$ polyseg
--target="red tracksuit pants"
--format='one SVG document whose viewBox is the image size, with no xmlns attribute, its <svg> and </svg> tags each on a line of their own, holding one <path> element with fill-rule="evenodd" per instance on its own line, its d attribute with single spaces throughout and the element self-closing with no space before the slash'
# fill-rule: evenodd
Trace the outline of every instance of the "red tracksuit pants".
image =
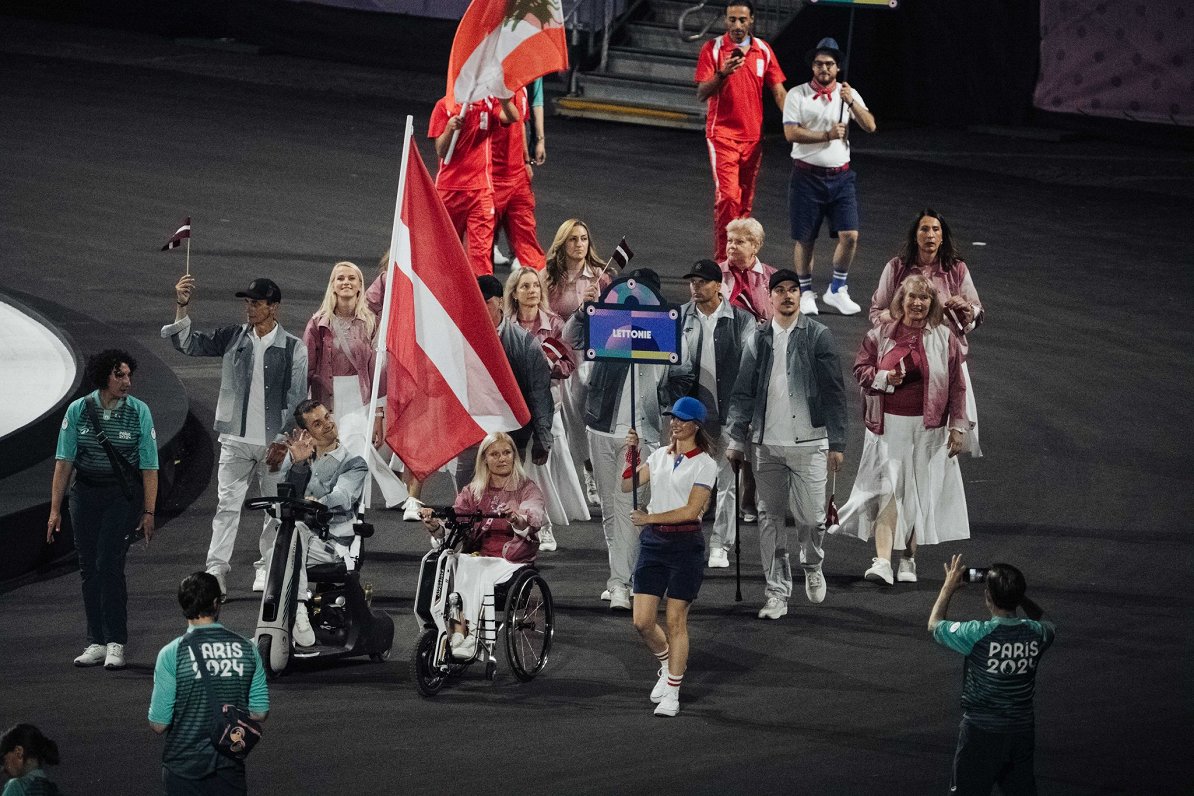
<svg viewBox="0 0 1194 796">
<path fill-rule="evenodd" d="M 755 188 L 761 161 L 762 141 L 740 141 L 717 138 L 707 138 L 707 143 L 715 187 L 714 208 L 715 261 L 721 262 L 725 259 L 726 237 L 725 225 L 736 219 L 750 217 L 752 211 Z"/>
<path fill-rule="evenodd" d="M 522 266 L 543 270 L 546 264 L 545 254 L 537 239 L 535 212 L 535 200 L 529 179 L 494 182 L 495 240 L 498 231 L 504 230 L 509 241 L 514 255 Z"/>
<path fill-rule="evenodd" d="M 461 190 L 437 189 L 451 219 L 456 232 L 460 237 L 475 275 L 493 274 L 492 254 L 495 224 L 493 192 L 485 190 Z"/>
</svg>

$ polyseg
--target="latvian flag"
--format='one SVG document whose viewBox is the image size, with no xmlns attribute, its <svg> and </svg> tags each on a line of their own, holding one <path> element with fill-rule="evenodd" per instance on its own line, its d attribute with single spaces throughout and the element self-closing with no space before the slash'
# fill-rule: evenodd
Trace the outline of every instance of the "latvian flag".
<svg viewBox="0 0 1194 796">
<path fill-rule="evenodd" d="M 549 336 L 542 341 L 542 347 L 545 355 L 553 371 L 553 375 L 560 361 L 564 359 L 568 356 L 568 348 L 567 344 L 556 338 Z"/>
<path fill-rule="evenodd" d="M 183 239 L 189 239 L 191 236 L 191 217 L 186 217 L 181 226 L 161 249 L 161 251 L 167 251 L 179 247 L 182 243 Z"/>
<path fill-rule="evenodd" d="M 624 236 L 612 254 L 612 260 L 618 264 L 619 269 L 625 268 L 629 261 L 634 255 L 633 251 L 629 247 Z"/>
</svg>

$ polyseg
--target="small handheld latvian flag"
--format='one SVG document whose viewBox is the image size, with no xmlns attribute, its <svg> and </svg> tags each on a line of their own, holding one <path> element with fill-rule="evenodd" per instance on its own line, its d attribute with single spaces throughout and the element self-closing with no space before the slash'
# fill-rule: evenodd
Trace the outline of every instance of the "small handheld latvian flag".
<svg viewBox="0 0 1194 796">
<path fill-rule="evenodd" d="M 161 249 L 161 251 L 167 251 L 179 247 L 184 239 L 189 239 L 191 236 L 191 217 L 186 217 L 181 226 Z"/>
<path fill-rule="evenodd" d="M 612 260 L 616 262 L 620 269 L 625 268 L 629 261 L 634 255 L 633 251 L 629 247 L 624 236 L 612 254 Z"/>
</svg>

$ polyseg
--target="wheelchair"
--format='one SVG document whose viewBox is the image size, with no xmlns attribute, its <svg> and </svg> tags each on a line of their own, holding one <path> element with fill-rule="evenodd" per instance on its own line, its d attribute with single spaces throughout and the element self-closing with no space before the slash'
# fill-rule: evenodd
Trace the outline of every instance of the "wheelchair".
<svg viewBox="0 0 1194 796">
<path fill-rule="evenodd" d="M 306 570 L 312 597 L 309 602 L 311 623 L 317 641 L 313 648 L 294 648 L 292 631 L 298 598 L 299 568 L 305 564 L 296 523 L 303 522 L 318 536 L 326 539 L 331 513 L 322 503 L 285 494 L 247 499 L 243 504 L 246 509 L 267 511 L 281 520 L 271 557 L 255 635 L 256 644 L 268 677 L 274 679 L 284 673 L 296 660 L 333 658 L 367 655 L 375 662 L 386 661 L 391 652 L 394 629 L 393 620 L 385 611 L 371 608 L 372 585 L 361 585 L 360 575 L 362 540 L 373 535 L 372 524 L 358 522 L 353 525 L 354 535 L 349 557 L 355 562 L 351 569 L 346 561 L 314 565 Z M 282 485 L 280 492 L 290 492 Z"/>
<path fill-rule="evenodd" d="M 450 557 L 457 556 L 477 521 L 493 515 L 478 514 L 457 516 L 452 508 L 435 509 L 432 516 L 442 520 L 445 527 L 445 537 L 441 546 L 426 553 L 421 561 L 413 610 L 421 630 L 411 657 L 411 674 L 419 693 L 426 698 L 436 695 L 451 678 L 458 676 L 473 663 L 484 662 L 486 681 L 494 681 L 497 670 L 496 652 L 500 635 L 510 670 L 518 681 L 529 682 L 542 672 L 548 661 L 554 633 L 554 607 L 550 589 L 541 574 L 530 563 L 515 571 L 494 589 L 493 614 L 500 617 L 500 622 L 488 622 L 482 609 L 482 620 L 473 629 L 479 640 L 470 658 L 456 658 L 449 643 L 451 600 L 443 599 L 443 611 L 434 610 L 433 605 L 451 590 L 452 568 L 448 566 Z"/>
</svg>

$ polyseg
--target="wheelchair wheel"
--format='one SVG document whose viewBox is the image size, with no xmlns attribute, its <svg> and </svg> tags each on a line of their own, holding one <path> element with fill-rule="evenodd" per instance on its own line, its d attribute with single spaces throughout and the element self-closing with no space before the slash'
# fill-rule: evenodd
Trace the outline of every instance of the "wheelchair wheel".
<svg viewBox="0 0 1194 796">
<path fill-rule="evenodd" d="M 425 697 L 434 696 L 445 685 L 446 676 L 434 667 L 435 649 L 439 634 L 435 628 L 423 630 L 419 637 L 413 652 L 411 663 L 411 674 L 419 693 Z"/>
<path fill-rule="evenodd" d="M 507 657 L 512 671 L 517 679 L 524 682 L 530 681 L 542 671 L 547 662 L 554 631 L 554 610 L 550 590 L 545 580 L 536 571 L 529 571 L 522 574 L 508 592 L 505 611 L 505 642 Z"/>
</svg>

